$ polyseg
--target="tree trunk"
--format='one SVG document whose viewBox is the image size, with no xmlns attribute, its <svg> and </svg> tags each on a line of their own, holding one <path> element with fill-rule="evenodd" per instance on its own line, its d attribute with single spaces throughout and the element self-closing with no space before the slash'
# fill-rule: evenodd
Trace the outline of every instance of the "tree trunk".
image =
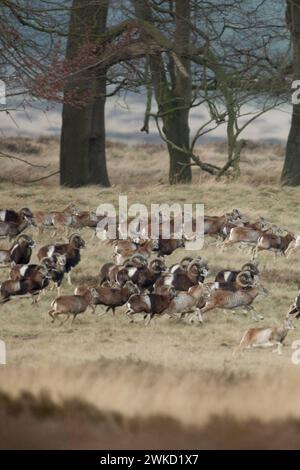
<svg viewBox="0 0 300 470">
<path fill-rule="evenodd" d="M 168 143 L 168 148 L 170 161 L 169 168 L 169 180 L 170 184 L 185 183 L 190 183 L 192 178 L 190 162 L 190 156 L 176 148 L 177 147 L 188 150 L 190 147 L 190 133 L 188 121 L 188 111 L 184 110 L 178 110 L 178 111 L 171 113 L 164 121 L 163 131 L 167 139 L 174 144 Z"/>
<path fill-rule="evenodd" d="M 149 62 L 153 87 L 158 108 L 158 113 L 163 122 L 163 132 L 167 141 L 170 162 L 169 171 L 169 180 L 170 184 L 182 183 L 189 183 L 192 179 L 189 151 L 190 147 L 189 114 L 191 103 L 191 94 L 192 84 L 190 66 L 190 61 L 184 57 L 189 44 L 190 34 L 190 27 L 189 23 L 190 13 L 190 0 L 178 0 L 169 3 L 175 4 L 176 22 L 174 37 L 178 59 L 177 64 L 171 54 L 165 55 L 150 55 Z M 137 18 L 143 23 L 145 21 L 152 25 L 154 24 L 154 20 L 151 7 L 151 1 L 135 0 L 135 9 Z M 143 32 L 143 38 L 147 44 L 147 33 Z M 165 73 L 168 68 L 169 74 Z"/>
<path fill-rule="evenodd" d="M 281 176 L 281 180 L 282 184 L 290 186 L 296 186 L 300 185 L 300 105 L 293 105 L 293 111 L 291 125 L 287 142 L 285 160 Z"/>
<path fill-rule="evenodd" d="M 281 176 L 281 183 L 287 185 L 292 186 L 296 186 L 300 185 L 300 104 L 294 104 L 293 109 L 291 125 L 287 143 L 285 160 Z M 293 47 L 293 75 L 295 80 L 299 79 L 300 75 L 300 0 L 287 0 L 287 12 L 286 16 L 289 29 L 290 28 Z"/>
<path fill-rule="evenodd" d="M 192 85 L 190 61 L 185 58 L 185 52 L 187 51 L 190 39 L 190 0 L 176 0 L 175 4 L 176 26 L 174 36 L 174 41 L 176 45 L 176 52 L 179 54 L 181 66 L 176 63 L 171 63 L 172 90 L 176 97 L 174 101 L 174 111 L 166 117 L 168 121 L 164 123 L 165 133 L 166 137 L 179 147 L 188 152 L 190 148 L 189 114 L 191 103 Z M 168 144 L 170 158 L 169 179 L 170 184 L 183 183 L 190 183 L 192 180 L 192 174 L 189 154 L 178 150 Z"/>
<path fill-rule="evenodd" d="M 92 95 L 82 109 L 77 109 L 67 102 L 63 105 L 60 156 L 60 184 L 73 187 L 95 184 L 110 186 L 106 164 L 105 137 L 105 106 L 106 84 L 106 72 L 102 76 L 92 78 L 87 75 L 80 77 L 80 91 L 84 92 L 88 90 L 92 90 Z M 74 57 L 82 43 L 87 40 L 86 35 L 87 30 L 91 41 L 97 38 L 98 34 L 105 33 L 109 1 L 104 0 L 100 6 L 93 2 L 89 5 L 84 0 L 73 0 L 73 5 L 70 22 L 69 35 L 66 55 L 67 59 Z M 71 79 L 67 86 L 66 91 L 72 90 L 74 83 Z M 78 88 L 78 77 L 76 77 L 76 85 Z"/>
</svg>

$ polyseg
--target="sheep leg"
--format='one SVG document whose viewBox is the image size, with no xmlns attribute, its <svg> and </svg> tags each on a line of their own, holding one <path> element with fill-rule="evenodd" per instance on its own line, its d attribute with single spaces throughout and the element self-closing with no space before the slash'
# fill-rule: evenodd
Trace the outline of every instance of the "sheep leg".
<svg viewBox="0 0 300 470">
<path fill-rule="evenodd" d="M 258 255 L 258 251 L 259 251 L 257 246 L 253 246 L 255 247 L 252 247 L 250 253 L 252 253 L 252 258 L 250 259 L 254 260 L 256 259 Z"/>
<path fill-rule="evenodd" d="M 190 313 L 192 313 L 192 316 L 190 318 L 189 323 L 192 323 L 193 319 L 197 317 L 199 323 L 203 323 L 203 318 L 200 309 L 198 307 L 194 307 L 191 309 Z M 186 314 L 189 313 L 189 312 L 183 312 L 181 315 L 181 316 Z"/>
<path fill-rule="evenodd" d="M 147 314 L 145 317 L 145 326 L 148 326 L 149 325 L 151 321 L 153 316 L 155 315 L 153 314 L 149 313 L 151 314 Z"/>
<path fill-rule="evenodd" d="M 37 228 L 38 232 L 38 236 L 42 236 L 42 235 L 44 231 L 44 227 L 43 225 L 39 225 Z"/>
<path fill-rule="evenodd" d="M 60 327 L 61 326 L 68 321 L 71 315 L 71 313 L 62 312 L 58 312 L 57 315 L 62 314 L 66 314 L 66 318 L 60 323 Z M 73 319 L 74 321 L 74 318 Z"/>
<path fill-rule="evenodd" d="M 104 311 L 103 311 L 96 316 L 101 317 L 104 316 L 106 314 L 106 310 Z"/>
<path fill-rule="evenodd" d="M 141 322 L 142 321 L 145 319 L 145 315 L 142 313 L 136 313 L 133 311 L 132 311 L 128 313 L 129 319 L 129 323 Z"/>
<path fill-rule="evenodd" d="M 246 349 L 250 347 L 248 340 L 248 339 L 247 335 L 244 335 L 240 342 L 240 343 L 234 350 L 232 354 L 232 358 L 233 357 L 238 353 L 242 352 Z"/>
<path fill-rule="evenodd" d="M 293 316 L 298 313 L 300 312 L 298 311 L 297 307 L 294 306 L 294 304 L 291 304 L 287 313 L 286 317 L 287 319 L 291 316 L 289 315 L 293 315 Z"/>
<path fill-rule="evenodd" d="M 55 313 L 56 315 L 55 309 L 52 309 L 48 311 L 49 316 L 52 318 L 51 323 L 54 323 L 55 319 Z"/>
<path fill-rule="evenodd" d="M 72 285 L 71 274 L 72 273 L 68 272 L 67 275 L 68 284 L 71 285 Z"/>
<path fill-rule="evenodd" d="M 115 316 L 115 308 L 117 307 L 111 306 L 107 306 L 106 310 L 105 311 L 107 314 L 111 309 L 112 311 L 113 316 Z"/>
<path fill-rule="evenodd" d="M 245 306 L 245 308 L 248 312 L 251 311 L 252 315 L 252 319 L 255 321 L 259 321 L 264 319 L 264 317 L 257 312 L 254 306 L 250 305 L 251 306 Z"/>
<path fill-rule="evenodd" d="M 195 314 L 191 315 L 191 316 L 189 320 L 189 322 L 190 324 L 194 322 L 194 319 L 196 315 Z"/>
<path fill-rule="evenodd" d="M 205 306 L 201 309 L 200 308 L 201 312 L 202 313 L 206 313 L 206 312 L 215 308 L 215 304 L 213 302 L 209 303 L 211 302 L 207 302 Z"/>
<path fill-rule="evenodd" d="M 199 323 L 203 323 L 203 318 L 201 312 L 201 310 L 200 309 L 196 309 L 196 311 L 198 318 Z"/>
<path fill-rule="evenodd" d="M 274 346 L 274 342 L 270 341 L 266 341 L 265 343 L 259 344 L 253 343 L 252 346 L 254 348 L 264 348 L 262 349 L 268 348 Z"/>
<path fill-rule="evenodd" d="M 36 294 L 31 294 L 32 302 L 32 304 L 36 304 L 37 303 L 39 299 L 39 294 L 37 298 L 36 299 Z"/>
<path fill-rule="evenodd" d="M 91 307 L 92 313 L 93 314 L 95 314 L 96 308 L 96 306 L 94 305 L 89 305 L 90 309 Z"/>
<path fill-rule="evenodd" d="M 35 303 L 38 303 L 43 295 L 45 295 L 45 291 L 44 290 L 40 290 L 39 292 Z"/>
<path fill-rule="evenodd" d="M 285 254 L 287 258 L 293 253 L 296 251 L 296 247 L 294 246 L 289 247 L 291 246 L 289 246 L 285 252 Z"/>
<path fill-rule="evenodd" d="M 228 240 L 226 240 L 222 243 L 221 248 L 221 252 L 224 252 L 226 248 L 230 246 L 231 244 L 232 243 Z"/>
<path fill-rule="evenodd" d="M 135 312 L 130 308 L 128 308 L 125 313 L 128 317 L 129 316 Z"/>
<path fill-rule="evenodd" d="M 283 345 L 281 342 L 277 342 L 277 348 L 272 351 L 274 353 L 278 353 L 278 355 L 282 355 L 282 351 Z"/>
</svg>

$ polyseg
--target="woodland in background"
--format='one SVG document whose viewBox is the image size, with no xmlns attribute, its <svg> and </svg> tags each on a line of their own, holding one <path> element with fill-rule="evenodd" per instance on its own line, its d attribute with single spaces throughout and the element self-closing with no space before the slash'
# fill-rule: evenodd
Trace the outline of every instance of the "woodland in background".
<svg viewBox="0 0 300 470">
<path fill-rule="evenodd" d="M 141 130 L 149 133 L 149 121 L 153 120 L 169 152 L 169 184 L 192 182 L 191 166 L 197 166 L 219 179 L 225 174 L 237 179 L 240 173 L 240 156 L 247 143 L 241 136 L 242 131 L 256 119 L 266 112 L 291 101 L 291 80 L 299 78 L 300 48 L 300 0 L 287 0 L 286 6 L 279 0 L 216 0 L 209 2 L 197 0 L 46 0 L 3 0 L 0 7 L 0 77 L 7 85 L 8 96 L 6 112 L 32 105 L 32 101 L 41 100 L 47 103 L 63 103 L 63 115 L 60 152 L 60 184 L 73 187 L 95 184 L 110 186 L 106 165 L 105 116 L 105 103 L 111 96 L 132 91 L 146 96 L 144 122 Z M 300 147 L 298 143 L 300 132 L 299 105 L 294 105 L 291 129 L 288 140 L 285 163 L 281 179 L 285 185 L 300 185 Z M 201 159 L 196 149 L 202 137 L 219 126 L 225 126 L 227 138 L 227 159 L 219 165 Z M 190 132 L 190 111 L 199 106 L 205 106 L 209 117 L 193 136 Z"/>
</svg>

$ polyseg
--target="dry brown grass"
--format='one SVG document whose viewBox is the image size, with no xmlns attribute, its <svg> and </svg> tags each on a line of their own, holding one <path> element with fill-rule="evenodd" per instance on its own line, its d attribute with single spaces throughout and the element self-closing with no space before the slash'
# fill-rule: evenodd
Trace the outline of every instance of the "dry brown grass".
<svg viewBox="0 0 300 470">
<path fill-rule="evenodd" d="M 16 399 L 4 393 L 0 393 L 0 423 L 5 423 L 5 427 L 0 424 L 0 449 L 128 449 L 269 449 L 292 449 L 299 448 L 300 426 L 300 420 L 292 418 L 267 422 L 262 422 L 258 419 L 237 419 L 227 413 L 221 416 L 214 414 L 205 425 L 187 426 L 177 420 L 165 415 L 146 417 L 129 418 L 115 412 L 107 411 L 101 411 L 96 407 L 78 399 L 66 399 L 57 405 L 46 392 L 36 395 L 24 392 Z"/>
<path fill-rule="evenodd" d="M 266 426 L 274 419 L 280 427 L 287 418 L 300 419 L 300 406 L 297 398 L 299 387 L 299 366 L 291 365 L 292 341 L 300 338 L 299 328 L 288 335 L 283 356 L 279 357 L 268 350 L 254 350 L 232 360 L 232 352 L 245 329 L 253 324 L 250 318 L 240 314 L 212 312 L 204 326 L 190 325 L 162 318 L 155 321 L 147 328 L 140 324 L 129 325 L 124 315 L 124 309 L 120 309 L 115 318 L 109 315 L 100 318 L 89 313 L 83 315 L 80 323 L 63 327 L 50 324 L 47 312 L 54 293 L 47 292 L 38 305 L 33 307 L 26 298 L 10 302 L 0 308 L 0 336 L 7 344 L 8 365 L 0 368 L 0 390 L 17 399 L 24 390 L 36 397 L 45 390 L 55 406 L 63 406 L 66 400 L 80 400 L 104 413 L 116 413 L 124 419 L 149 419 L 154 416 L 166 416 L 177 424 L 195 428 L 206 426 L 197 431 L 207 446 L 213 445 L 213 441 L 203 439 L 214 427 L 211 423 L 212 414 L 223 418 L 229 413 L 233 421 L 234 435 L 242 435 L 243 426 L 234 420 L 258 420 Z M 42 185 L 15 185 L 8 182 L 13 177 L 19 182 L 53 171 L 57 168 L 58 140 L 42 139 L 25 144 L 40 147 L 38 154 L 19 153 L 24 143 L 16 142 L 17 154 L 37 163 L 50 164 L 47 170 L 29 170 L 20 163 L 5 161 L 1 174 L 1 207 L 19 207 L 28 206 L 34 210 L 60 208 L 73 201 L 83 209 L 90 208 L 95 209 L 100 202 L 117 203 L 119 194 L 128 194 L 129 203 L 174 202 L 204 202 L 206 213 L 219 214 L 236 206 L 253 218 L 263 214 L 279 225 L 300 233 L 298 214 L 300 188 L 282 188 L 277 184 L 282 162 L 282 147 L 252 144 L 243 157 L 243 175 L 239 181 L 230 183 L 225 180 L 217 183 L 210 177 L 195 170 L 193 185 L 170 187 L 165 184 L 167 176 L 167 157 L 164 148 L 153 146 L 149 149 L 144 146 L 131 147 L 110 144 L 108 165 L 113 187 L 106 189 L 95 187 L 76 189 L 58 188 L 56 178 L 49 179 Z M 265 315 L 264 326 L 281 321 L 295 295 L 299 278 L 299 254 L 288 260 L 280 258 L 275 261 L 269 253 L 261 255 L 260 259 L 264 283 L 270 292 L 269 296 L 256 299 L 257 309 Z M 82 233 L 89 247 L 82 253 L 82 262 L 74 271 L 74 284 L 93 279 L 102 263 L 111 258 L 111 247 L 90 241 L 91 232 L 87 230 Z M 211 267 L 210 281 L 219 267 L 237 267 L 249 260 L 248 254 L 233 247 L 222 253 L 213 246 L 206 246 L 199 254 L 207 259 Z M 206 146 L 198 151 L 219 161 L 224 155 L 224 148 L 219 144 Z M 167 259 L 169 264 L 179 260 L 185 253 L 180 250 Z M 38 241 L 37 249 L 51 239 L 48 231 Z M 218 423 L 221 437 L 227 420 Z M 7 278 L 7 271 L 0 269 L 0 280 Z M 70 288 L 64 283 L 63 292 L 72 292 Z M 269 427 L 263 437 L 271 436 Z M 1 246 L 8 246 L 7 242 L 1 242 Z M 225 445 L 223 440 L 218 446 Z"/>
<path fill-rule="evenodd" d="M 125 189 L 133 184 L 137 187 L 143 187 L 146 181 L 148 185 L 167 183 L 168 179 L 168 156 L 164 145 L 126 145 L 122 143 L 107 142 L 108 168 L 112 185 L 117 185 Z M 27 167 L 21 163 L 17 165 L 15 161 L 1 160 L 1 181 L 11 181 L 13 176 L 14 181 L 21 182 L 49 174 L 58 169 L 59 147 L 59 142 L 57 138 L 40 136 L 40 138 L 33 140 L 27 138 L 17 139 L 13 138 L 1 139 L 0 144 L 0 150 L 18 156 L 24 156 L 30 163 L 48 165 L 47 170 L 43 169 Z M 272 185 L 278 182 L 284 155 L 284 148 L 278 144 L 264 144 L 250 140 L 241 160 L 242 176 L 240 182 L 257 186 L 262 185 Z M 203 160 L 220 165 L 225 164 L 226 146 L 222 141 L 201 146 L 196 150 Z M 207 174 L 202 172 L 197 168 L 193 168 L 195 184 L 212 184 L 215 180 Z M 45 181 L 44 185 L 51 186 L 58 185 L 58 176 Z"/>
</svg>

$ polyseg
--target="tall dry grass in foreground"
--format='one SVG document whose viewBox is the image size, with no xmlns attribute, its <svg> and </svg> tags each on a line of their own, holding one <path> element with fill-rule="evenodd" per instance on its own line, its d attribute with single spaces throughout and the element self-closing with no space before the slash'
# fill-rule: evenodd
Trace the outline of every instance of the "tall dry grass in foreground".
<svg viewBox="0 0 300 470">
<path fill-rule="evenodd" d="M 59 327 L 50 323 L 47 313 L 54 294 L 48 291 L 37 306 L 32 306 L 29 299 L 18 299 L 0 307 L 0 339 L 6 340 L 8 365 L 0 368 L 0 390 L 4 398 L 0 400 L 3 416 L 1 422 L 13 429 L 19 428 L 18 443 L 25 437 L 21 426 L 29 426 L 33 430 L 43 429 L 40 439 L 37 431 L 32 431 L 32 439 L 24 440 L 24 446 L 58 445 L 57 441 L 46 440 L 49 428 L 61 429 L 61 447 L 68 446 L 64 436 L 71 432 L 68 410 L 71 403 L 80 403 L 80 413 L 77 417 L 78 406 L 73 405 L 74 415 L 86 433 L 83 441 L 74 436 L 74 446 L 131 447 L 138 442 L 140 446 L 179 446 L 178 435 L 182 436 L 182 442 L 192 447 L 265 446 L 296 445 L 299 432 L 300 404 L 297 398 L 299 387 L 299 367 L 291 364 L 292 342 L 300 337 L 299 326 L 288 335 L 283 356 L 279 357 L 268 350 L 254 350 L 232 359 L 232 352 L 244 330 L 254 323 L 248 315 L 212 311 L 203 327 L 161 318 L 146 328 L 140 324 L 130 325 L 124 315 L 124 309 L 120 309 L 115 318 L 109 315 L 101 317 L 86 312 L 78 324 Z M 107 189 L 95 187 L 76 189 L 59 188 L 55 177 L 38 184 L 29 185 L 25 182 L 57 169 L 58 141 L 42 138 L 36 141 L 10 139 L 0 143 L 0 149 L 39 164 L 50 165 L 45 169 L 27 169 L 21 162 L 3 160 L 0 185 L 1 208 L 30 206 L 31 210 L 61 208 L 73 201 L 83 209 L 95 209 L 100 202 L 118 203 L 119 194 L 128 194 L 129 203 L 138 202 L 148 204 L 162 202 L 204 202 L 206 214 L 220 214 L 236 206 L 253 218 L 262 214 L 279 225 L 300 233 L 300 225 L 298 213 L 300 189 L 280 188 L 278 182 L 284 150 L 279 146 L 251 144 L 243 156 L 241 179 L 237 182 L 217 181 L 195 169 L 194 184 L 172 187 L 167 186 L 167 156 L 163 147 L 108 145 L 109 169 L 113 186 Z M 265 315 L 264 326 L 281 321 L 296 293 L 299 276 L 299 253 L 291 259 L 277 258 L 276 263 L 268 252 L 260 257 L 263 281 L 271 294 L 255 301 L 258 311 Z M 91 232 L 85 229 L 82 234 L 88 243 L 80 264 L 74 271 L 74 284 L 95 281 L 100 265 L 111 258 L 111 247 L 90 240 Z M 214 246 L 206 246 L 198 255 L 207 259 L 211 268 L 210 281 L 219 268 L 238 267 L 250 259 L 247 252 L 232 248 L 222 252 Z M 224 156 L 224 146 L 210 144 L 198 150 L 218 162 Z M 11 434 L 4 434 L 0 424 L 0 442 L 16 445 Z M 188 253 L 179 250 L 166 260 L 169 265 Z M 171 438 L 156 440 L 157 430 L 163 421 L 165 434 Z M 41 239 L 37 239 L 38 247 L 52 240 L 47 230 Z M 7 278 L 8 270 L 0 269 L 0 282 Z M 274 428 L 286 436 L 281 442 L 275 436 Z M 232 429 L 233 440 L 228 441 L 225 428 Z M 72 292 L 72 288 L 64 284 L 63 293 Z M 1 247 L 9 246 L 7 242 L 1 241 Z M 108 440 L 103 430 L 110 430 Z M 57 408 L 61 414 L 58 426 Z M 30 230 L 35 239 L 37 232 Z"/>
</svg>

